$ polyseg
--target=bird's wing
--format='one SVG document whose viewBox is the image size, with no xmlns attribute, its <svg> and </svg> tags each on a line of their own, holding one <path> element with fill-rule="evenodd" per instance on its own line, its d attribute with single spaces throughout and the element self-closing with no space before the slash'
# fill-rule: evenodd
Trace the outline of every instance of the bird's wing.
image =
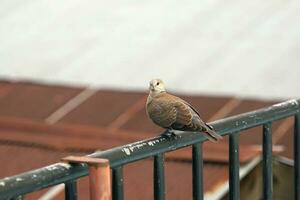
<svg viewBox="0 0 300 200">
<path fill-rule="evenodd" d="M 189 104 L 189 103 L 178 97 L 174 96 L 176 98 L 177 118 L 176 123 L 184 125 L 184 127 L 183 128 L 188 130 L 195 131 L 205 131 L 210 128 L 200 117 L 200 115 L 196 109 Z"/>
<path fill-rule="evenodd" d="M 200 115 L 197 110 L 188 103 L 184 101 L 185 105 L 186 103 L 187 105 L 192 111 L 192 125 L 197 126 L 197 129 L 200 131 L 207 131 L 207 129 L 212 129 L 212 127 L 211 127 L 204 122 L 201 118 Z"/>
<path fill-rule="evenodd" d="M 163 110 L 163 111 L 158 118 L 159 118 L 159 122 L 161 125 L 161 126 L 166 128 L 171 127 L 171 126 L 176 120 L 177 116 L 177 112 L 176 108 L 170 105 L 166 105 Z"/>
<path fill-rule="evenodd" d="M 191 124 L 193 116 L 191 111 L 188 105 L 181 101 L 177 101 L 175 102 L 176 114 L 176 121 L 175 123 L 186 126 Z"/>
<path fill-rule="evenodd" d="M 187 103 L 191 109 L 192 109 L 194 113 L 194 117 L 198 118 L 199 120 L 199 122 L 202 128 L 203 126 L 204 130 L 203 128 L 204 132 L 206 129 L 209 130 L 207 129 L 214 130 L 212 126 L 207 124 L 208 123 L 206 123 L 201 119 L 200 115 L 196 109 L 189 104 Z"/>
<path fill-rule="evenodd" d="M 168 111 L 167 113 L 171 119 L 169 120 L 174 122 L 171 124 L 174 129 L 179 129 L 184 127 L 182 126 L 186 126 L 192 123 L 192 119 L 193 117 L 192 112 L 188 105 L 181 99 L 180 98 L 170 94 L 166 93 L 165 93 L 163 97 L 163 101 L 168 107 L 169 108 L 165 109 L 165 112 Z"/>
<path fill-rule="evenodd" d="M 193 110 L 194 111 L 194 115 L 195 113 L 200 119 L 200 114 L 199 113 L 193 106 L 188 103 L 189 102 L 184 101 L 185 104 L 189 106 L 189 108 Z"/>
<path fill-rule="evenodd" d="M 179 98 L 178 98 L 182 103 L 186 105 L 191 113 L 192 117 L 193 118 L 198 120 L 199 119 L 200 124 L 204 126 L 209 126 L 204 122 L 203 122 L 198 111 L 190 104 L 184 100 Z M 191 121 L 193 121 L 192 119 Z M 211 128 L 210 126 L 209 128 Z"/>
<path fill-rule="evenodd" d="M 215 132 L 212 127 L 206 124 L 200 117 L 199 113 L 188 103 L 178 97 L 175 97 L 175 105 L 177 113 L 177 117 L 175 123 L 171 126 L 175 129 L 193 131 L 198 131 L 203 132 L 206 137 L 210 140 L 214 142 L 215 142 L 222 138 L 222 137 Z"/>
</svg>

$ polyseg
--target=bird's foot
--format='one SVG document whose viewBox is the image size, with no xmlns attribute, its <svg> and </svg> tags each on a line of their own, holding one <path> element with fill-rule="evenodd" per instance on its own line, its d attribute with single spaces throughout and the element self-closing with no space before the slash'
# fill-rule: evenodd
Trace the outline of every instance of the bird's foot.
<svg viewBox="0 0 300 200">
<path fill-rule="evenodd" d="M 161 136 L 167 139 L 176 139 L 177 137 L 177 136 L 173 130 L 169 129 L 166 130 L 166 131 L 161 134 Z"/>
</svg>

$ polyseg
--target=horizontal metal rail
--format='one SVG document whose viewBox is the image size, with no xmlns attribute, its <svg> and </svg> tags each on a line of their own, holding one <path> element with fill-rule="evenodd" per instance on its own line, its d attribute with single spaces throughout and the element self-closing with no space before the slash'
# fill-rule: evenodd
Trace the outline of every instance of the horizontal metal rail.
<svg viewBox="0 0 300 200">
<path fill-rule="evenodd" d="M 111 168 L 116 169 L 114 182 L 119 182 L 120 184 L 118 195 L 123 195 L 122 193 L 123 187 L 121 183 L 120 167 L 128 163 L 161 154 L 191 145 L 203 142 L 207 139 L 199 133 L 176 131 L 177 138 L 173 140 L 168 140 L 165 138 L 160 136 L 107 150 L 93 153 L 87 156 L 94 157 L 109 159 Z M 58 184 L 68 182 L 88 174 L 87 166 L 84 164 L 71 165 L 66 163 L 57 163 L 52 165 L 0 180 L 0 199 L 5 199 L 10 198 L 27 193 Z M 250 128 L 291 116 L 299 113 L 300 107 L 300 100 L 291 100 L 265 108 L 223 119 L 210 123 L 220 135 L 225 135 L 235 133 Z M 203 198 L 194 192 L 198 199 Z M 295 182 L 299 182 L 298 176 Z M 194 162 L 198 162 L 196 157 Z M 202 163 L 198 164 L 194 164 L 201 166 Z"/>
</svg>

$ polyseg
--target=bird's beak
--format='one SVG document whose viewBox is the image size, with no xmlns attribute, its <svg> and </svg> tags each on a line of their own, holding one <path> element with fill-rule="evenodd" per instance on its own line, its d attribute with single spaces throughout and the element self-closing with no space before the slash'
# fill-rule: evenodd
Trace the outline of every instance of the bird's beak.
<svg viewBox="0 0 300 200">
<path fill-rule="evenodd" d="M 152 91 L 154 90 L 154 87 L 151 83 L 149 86 L 149 90 Z"/>
</svg>

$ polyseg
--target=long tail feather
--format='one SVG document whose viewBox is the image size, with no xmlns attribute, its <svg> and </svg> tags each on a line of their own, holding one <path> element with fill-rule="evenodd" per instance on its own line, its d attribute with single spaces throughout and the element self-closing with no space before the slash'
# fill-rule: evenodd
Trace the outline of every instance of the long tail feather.
<svg viewBox="0 0 300 200">
<path fill-rule="evenodd" d="M 218 140 L 222 139 L 222 136 L 216 133 L 212 126 L 206 124 L 207 126 L 207 128 L 205 132 L 204 132 L 206 137 L 211 141 L 213 142 L 217 142 Z"/>
</svg>

